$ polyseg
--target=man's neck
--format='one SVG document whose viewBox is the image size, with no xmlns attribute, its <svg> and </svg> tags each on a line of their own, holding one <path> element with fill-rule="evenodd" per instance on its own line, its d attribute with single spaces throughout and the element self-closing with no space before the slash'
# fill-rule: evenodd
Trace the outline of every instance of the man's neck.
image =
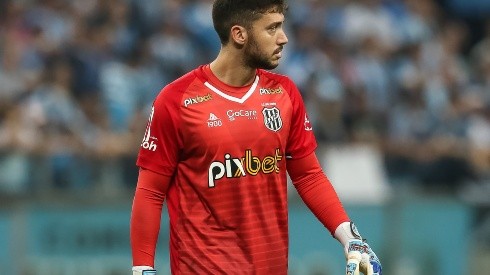
<svg viewBox="0 0 490 275">
<path fill-rule="evenodd" d="M 224 48 L 222 48 L 220 52 L 214 61 L 210 63 L 210 68 L 212 72 L 219 80 L 228 85 L 238 87 L 245 86 L 250 84 L 254 81 L 256 74 L 256 68 L 252 68 L 244 65 L 241 55 L 229 51 Z"/>
</svg>

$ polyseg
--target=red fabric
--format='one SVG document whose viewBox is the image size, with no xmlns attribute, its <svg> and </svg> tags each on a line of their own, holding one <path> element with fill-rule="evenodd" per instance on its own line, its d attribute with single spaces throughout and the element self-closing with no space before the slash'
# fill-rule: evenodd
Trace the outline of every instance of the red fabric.
<svg viewBox="0 0 490 275">
<path fill-rule="evenodd" d="M 133 202 L 130 225 L 130 234 L 131 246 L 133 257 L 133 266 L 138 266 L 145 265 L 154 267 L 154 263 L 155 249 L 160 228 L 162 207 L 170 181 L 170 177 L 166 176 L 144 169 L 140 169 L 137 185 Z"/>
<path fill-rule="evenodd" d="M 165 196 L 168 211 L 170 236 L 169 247 L 172 274 L 230 274 L 239 270 L 243 273 L 254 274 L 286 274 L 288 259 L 288 224 L 286 158 L 302 158 L 315 150 L 316 142 L 308 121 L 301 95 L 294 83 L 287 77 L 261 70 L 257 70 L 257 76 L 252 85 L 245 87 L 230 87 L 207 74 L 205 65 L 166 86 L 156 98 L 136 165 L 172 178 Z M 152 259 L 153 247 L 139 248 L 151 255 L 145 259 Z"/>
<path fill-rule="evenodd" d="M 288 172 L 291 179 L 300 196 L 313 213 L 330 232 L 333 236 L 336 228 L 343 222 L 350 220 L 340 201 L 331 183 L 324 173 L 318 160 L 314 152 L 309 155 L 300 159 L 294 159 L 288 160 L 287 165 Z"/>
</svg>

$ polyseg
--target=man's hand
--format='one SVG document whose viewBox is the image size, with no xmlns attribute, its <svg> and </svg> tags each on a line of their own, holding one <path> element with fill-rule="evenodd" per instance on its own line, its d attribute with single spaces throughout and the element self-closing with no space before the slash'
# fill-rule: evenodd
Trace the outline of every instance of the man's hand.
<svg viewBox="0 0 490 275">
<path fill-rule="evenodd" d="M 362 240 L 356 239 L 352 239 L 347 243 L 346 252 L 347 261 L 346 272 L 347 275 L 359 275 L 361 271 L 364 275 L 382 275 L 382 268 L 379 259 L 366 242 Z"/>
<path fill-rule="evenodd" d="M 156 271 L 153 267 L 147 266 L 134 266 L 133 265 L 132 270 L 133 275 L 156 275 Z"/>
<path fill-rule="evenodd" d="M 337 227 L 334 236 L 344 247 L 344 251 L 347 259 L 346 272 L 347 275 L 359 275 L 360 272 L 366 275 L 382 275 L 382 267 L 378 258 L 369 245 L 360 235 L 354 223 L 350 222 L 344 222 Z"/>
</svg>

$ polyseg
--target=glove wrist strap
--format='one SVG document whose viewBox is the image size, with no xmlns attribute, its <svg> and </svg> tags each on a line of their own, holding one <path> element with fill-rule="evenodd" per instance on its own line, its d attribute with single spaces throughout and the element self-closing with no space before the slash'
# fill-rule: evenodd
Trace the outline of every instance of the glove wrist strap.
<svg viewBox="0 0 490 275">
<path fill-rule="evenodd" d="M 133 265 L 132 270 L 133 275 L 156 275 L 156 271 L 153 267 L 149 266 L 134 266 Z"/>
<path fill-rule="evenodd" d="M 353 222 L 342 222 L 337 228 L 334 233 L 334 237 L 341 243 L 343 247 L 347 247 L 346 246 L 350 240 L 354 239 L 363 240 L 357 229 L 357 228 Z"/>
</svg>

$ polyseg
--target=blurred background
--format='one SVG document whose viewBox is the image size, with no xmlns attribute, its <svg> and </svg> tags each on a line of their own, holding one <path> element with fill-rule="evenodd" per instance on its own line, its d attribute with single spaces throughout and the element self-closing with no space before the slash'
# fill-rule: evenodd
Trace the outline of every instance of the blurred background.
<svg viewBox="0 0 490 275">
<path fill-rule="evenodd" d="M 277 72 L 288 74 L 298 85 L 304 97 L 319 144 L 318 152 L 325 170 L 335 186 L 349 213 L 382 261 L 386 274 L 404 275 L 435 274 L 447 275 L 484 274 L 490 266 L 490 1 L 470 0 L 291 0 L 286 25 L 289 41 Z M 163 86 L 196 66 L 210 62 L 220 48 L 210 20 L 212 0 L 1 0 L 0 5 L 0 270 L 9 274 L 31 275 L 60 274 L 130 274 L 129 219 L 137 172 L 135 161 L 153 98 Z M 290 274 L 309 275 L 342 274 L 344 266 L 343 250 L 300 201 L 293 187 L 290 191 Z M 156 266 L 160 274 L 169 274 L 167 246 L 168 232 L 165 212 L 159 241 Z"/>
</svg>

